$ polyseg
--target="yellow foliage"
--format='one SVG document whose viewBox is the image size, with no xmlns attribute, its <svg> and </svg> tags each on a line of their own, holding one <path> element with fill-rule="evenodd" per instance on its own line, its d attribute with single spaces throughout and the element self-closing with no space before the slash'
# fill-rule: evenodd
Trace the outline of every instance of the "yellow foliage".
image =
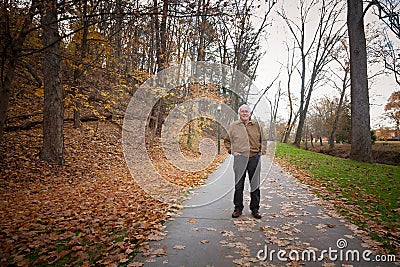
<svg viewBox="0 0 400 267">
<path fill-rule="evenodd" d="M 44 88 L 37 88 L 35 91 L 35 95 L 39 97 L 43 97 L 44 95 Z"/>
</svg>

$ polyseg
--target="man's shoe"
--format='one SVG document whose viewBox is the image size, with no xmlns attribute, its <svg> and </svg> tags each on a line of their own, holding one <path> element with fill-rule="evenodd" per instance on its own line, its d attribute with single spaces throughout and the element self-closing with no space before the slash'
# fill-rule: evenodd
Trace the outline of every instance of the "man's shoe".
<svg viewBox="0 0 400 267">
<path fill-rule="evenodd" d="M 238 218 L 241 214 L 242 216 L 242 211 L 236 210 L 232 213 L 232 218 Z"/>
<path fill-rule="evenodd" d="M 251 212 L 253 217 L 257 219 L 261 219 L 262 217 L 258 210 L 252 210 L 252 212 Z"/>
</svg>

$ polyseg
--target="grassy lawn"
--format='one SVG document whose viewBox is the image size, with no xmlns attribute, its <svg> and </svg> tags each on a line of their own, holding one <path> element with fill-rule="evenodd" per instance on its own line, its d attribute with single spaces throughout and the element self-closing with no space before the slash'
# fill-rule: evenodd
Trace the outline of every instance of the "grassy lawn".
<svg viewBox="0 0 400 267">
<path fill-rule="evenodd" d="M 362 229 L 368 231 L 373 238 L 383 243 L 384 247 L 393 252 L 398 249 L 400 226 L 400 210 L 399 206 L 400 198 L 400 167 L 381 164 L 373 164 L 354 161 L 335 157 L 319 153 L 299 149 L 287 144 L 278 144 L 276 154 L 276 156 L 292 166 L 292 170 L 299 168 L 307 173 L 301 180 L 316 187 L 318 193 L 327 199 L 333 200 L 339 211 Z"/>
</svg>

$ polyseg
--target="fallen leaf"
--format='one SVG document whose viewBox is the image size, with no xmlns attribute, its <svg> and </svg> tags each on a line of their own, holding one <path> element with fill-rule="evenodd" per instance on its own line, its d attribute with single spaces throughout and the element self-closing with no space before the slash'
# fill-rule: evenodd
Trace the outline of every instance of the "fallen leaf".
<svg viewBox="0 0 400 267">
<path fill-rule="evenodd" d="M 197 223 L 197 219 L 193 218 L 191 218 L 187 220 L 189 221 L 187 222 L 192 223 Z"/>
<path fill-rule="evenodd" d="M 134 262 L 130 263 L 126 266 L 129 267 L 141 267 L 145 264 L 144 263 L 138 262 Z"/>
<path fill-rule="evenodd" d="M 228 231 L 224 230 L 225 231 L 221 231 L 221 234 L 224 236 L 234 236 L 235 235 L 232 231 Z"/>
<path fill-rule="evenodd" d="M 130 254 L 134 252 L 134 250 L 133 250 L 129 248 L 124 252 L 129 255 Z"/>
<path fill-rule="evenodd" d="M 177 250 L 184 250 L 185 248 L 185 246 L 181 245 L 175 245 L 173 248 Z"/>
</svg>

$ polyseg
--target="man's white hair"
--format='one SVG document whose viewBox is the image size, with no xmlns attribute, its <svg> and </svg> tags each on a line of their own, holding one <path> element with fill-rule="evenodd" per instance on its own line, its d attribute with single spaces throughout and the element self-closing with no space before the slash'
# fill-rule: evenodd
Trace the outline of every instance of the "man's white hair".
<svg viewBox="0 0 400 267">
<path fill-rule="evenodd" d="M 240 111 L 242 108 L 246 108 L 251 114 L 252 110 L 250 106 L 246 104 L 244 104 L 240 106 L 238 110 L 238 113 L 240 113 Z"/>
</svg>

